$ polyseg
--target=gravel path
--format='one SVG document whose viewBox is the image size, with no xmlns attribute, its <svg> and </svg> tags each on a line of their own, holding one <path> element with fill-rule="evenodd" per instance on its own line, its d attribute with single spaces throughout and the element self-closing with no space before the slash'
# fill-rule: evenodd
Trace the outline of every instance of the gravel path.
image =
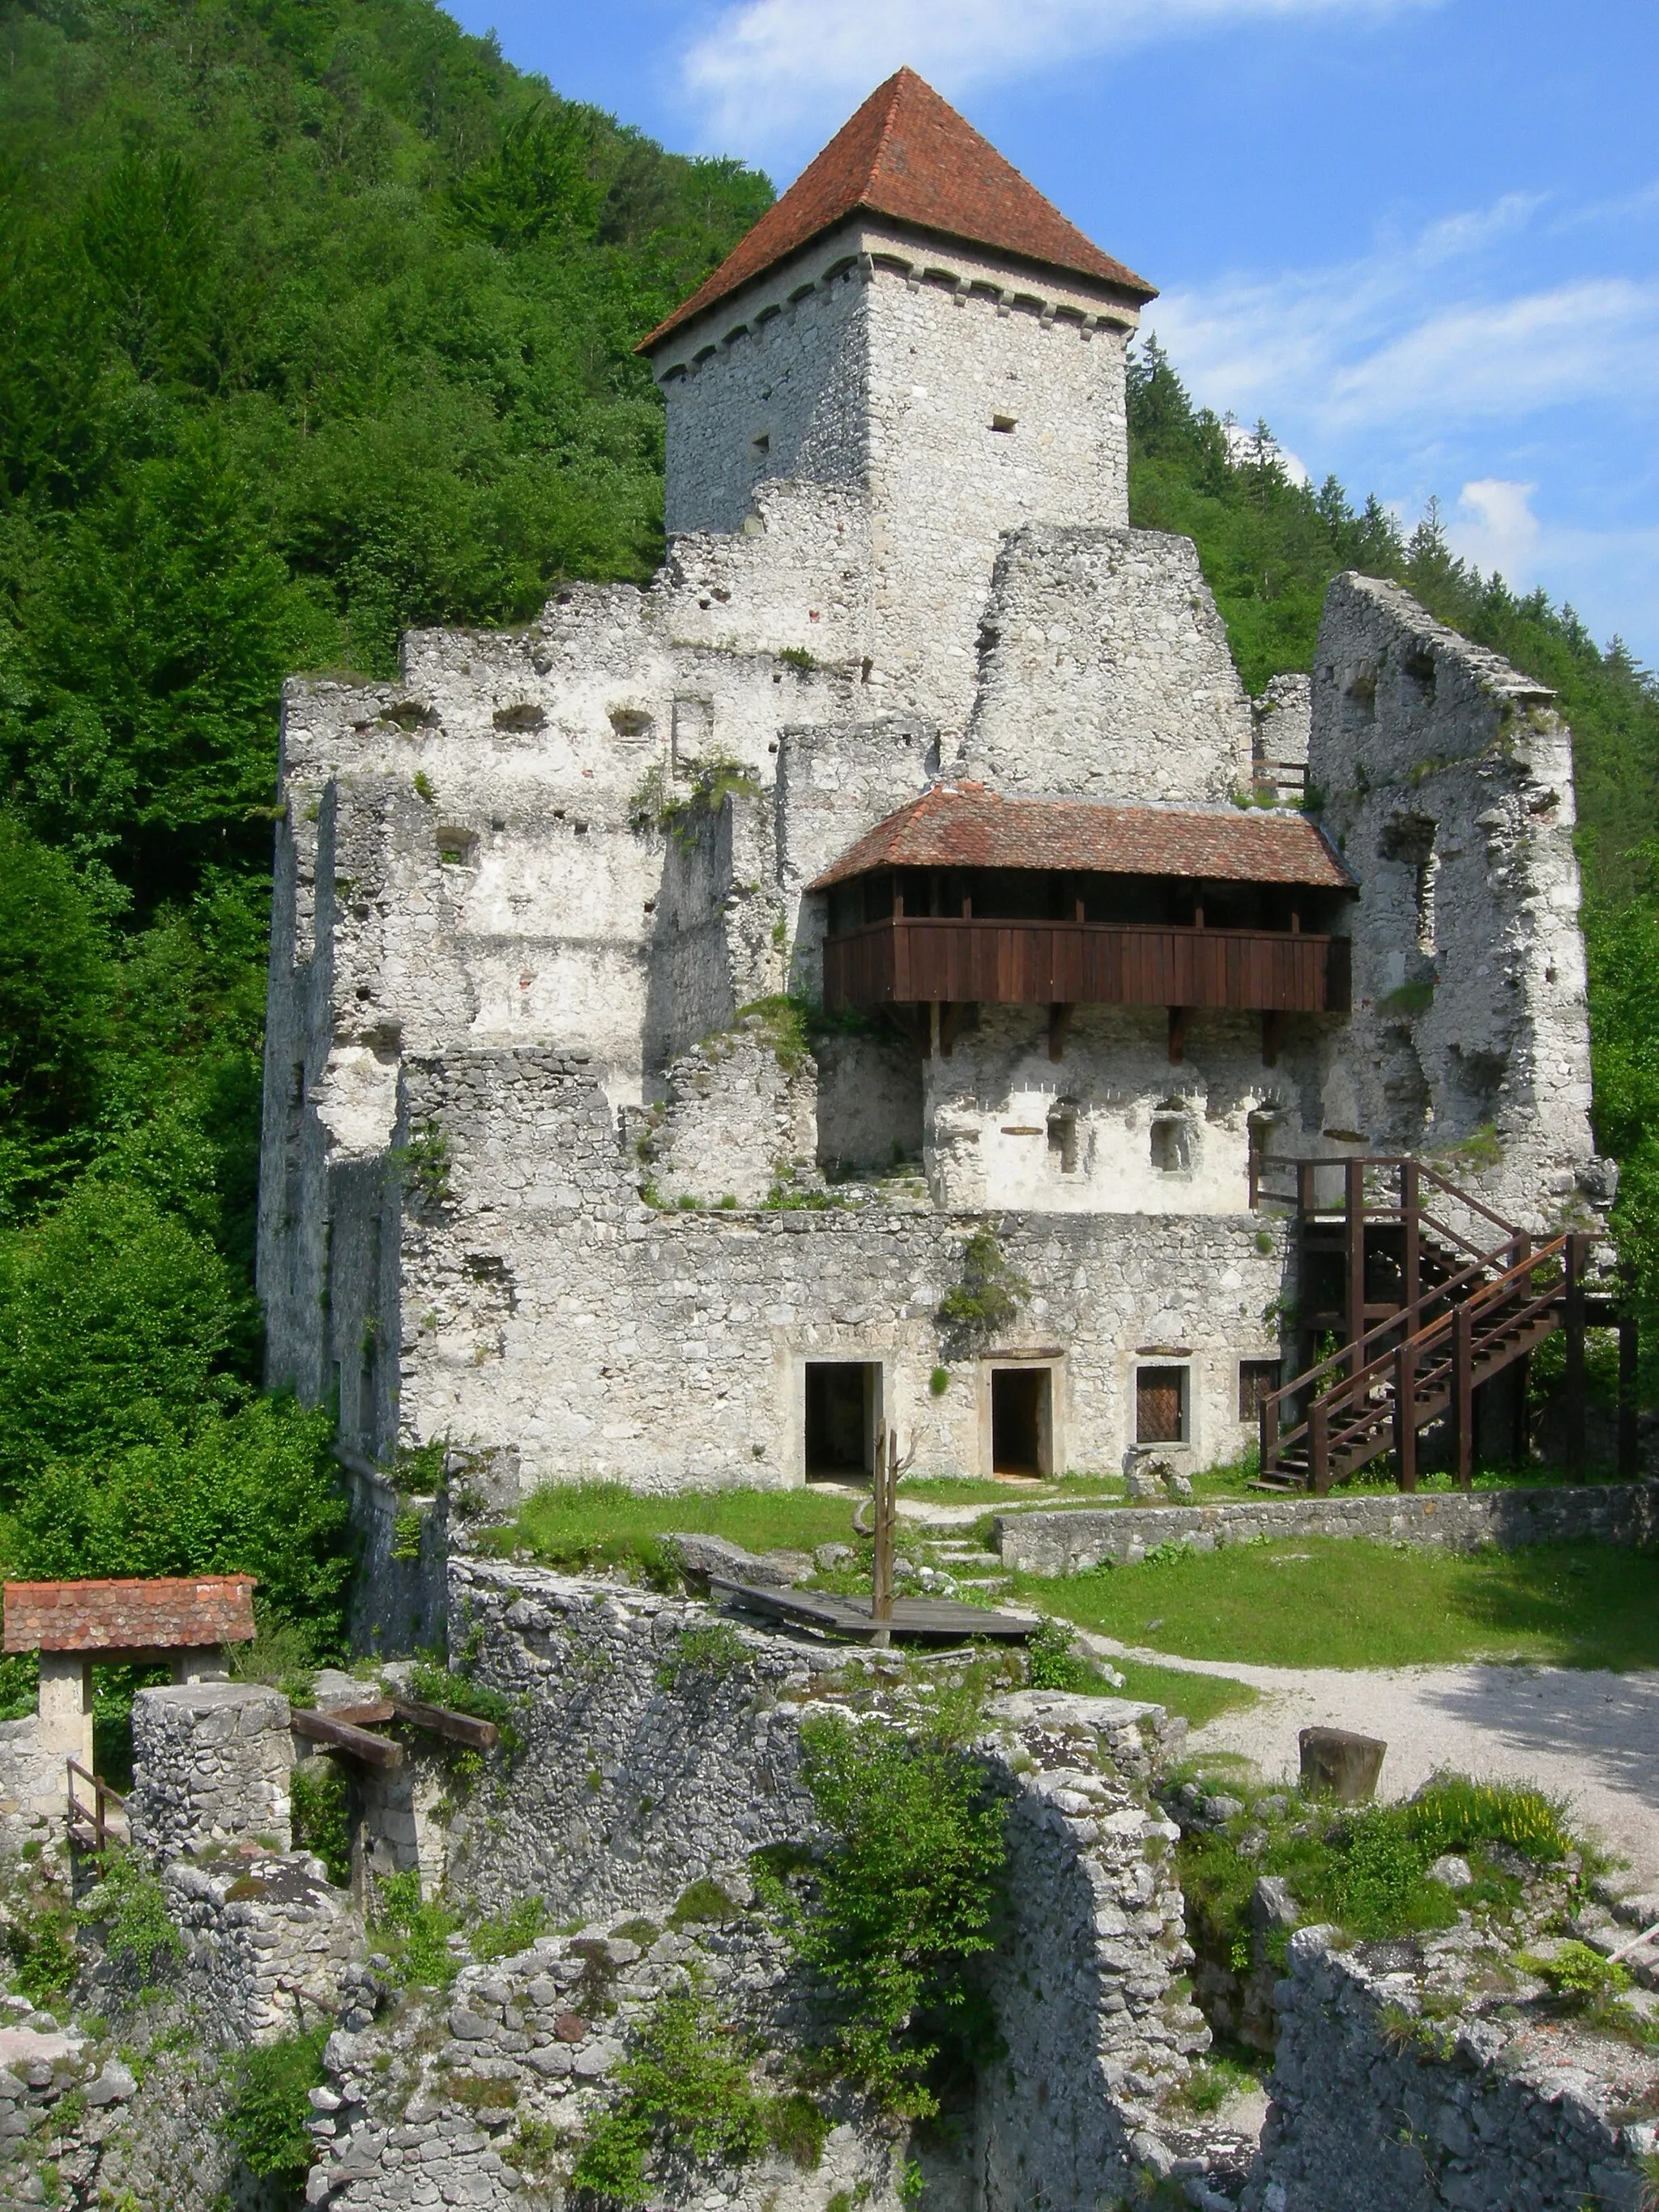
<svg viewBox="0 0 1659 2212">
<path fill-rule="evenodd" d="M 1515 1665 L 1435 1666 L 1393 1669 L 1290 1669 L 1239 1662 L 1194 1662 L 1093 1635 L 1083 1639 L 1104 1656 L 1126 1655 L 1176 1670 L 1224 1676 L 1252 1685 L 1261 1693 L 1255 1705 L 1223 1713 L 1189 1737 L 1194 1755 L 1227 1752 L 1249 1759 L 1267 1779 L 1296 1775 L 1299 1729 L 1329 1724 L 1382 1737 L 1389 1745 L 1381 1784 L 1384 1797 L 1407 1796 L 1437 1769 L 1450 1768 L 1480 1778 L 1528 1781 L 1571 1800 L 1573 1824 L 1626 1858 L 1645 1881 L 1659 1881 L 1659 1671 L 1613 1672 Z"/>
</svg>

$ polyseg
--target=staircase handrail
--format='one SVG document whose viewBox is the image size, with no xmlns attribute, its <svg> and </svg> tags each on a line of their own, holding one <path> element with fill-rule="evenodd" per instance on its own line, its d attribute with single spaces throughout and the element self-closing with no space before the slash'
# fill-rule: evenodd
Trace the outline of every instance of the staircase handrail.
<svg viewBox="0 0 1659 2212">
<path fill-rule="evenodd" d="M 1334 1155 L 1321 1158 L 1259 1154 L 1256 1163 L 1257 1172 L 1273 1167 L 1345 1168 L 1357 1161 L 1364 1169 L 1398 1169 L 1415 1164 L 1420 1182 L 1425 1179 L 1504 1232 L 1505 1240 L 1511 1240 L 1517 1232 L 1514 1226 L 1482 1201 L 1437 1170 L 1409 1155 Z M 1284 1202 L 1295 1203 L 1283 1199 L 1279 1194 L 1267 1194 Z M 1398 1206 L 1379 1210 L 1399 1212 Z"/>
<path fill-rule="evenodd" d="M 1260 1410 L 1261 1455 L 1264 1472 L 1274 1469 L 1280 1451 L 1309 1431 L 1311 1413 L 1281 1433 L 1276 1433 L 1276 1416 L 1280 1401 L 1299 1393 L 1318 1376 L 1349 1359 L 1372 1338 L 1398 1329 L 1405 1317 L 1417 1315 L 1423 1304 L 1446 1296 L 1480 1271 L 1472 1266 L 1374 1327 L 1363 1336 L 1263 1399 Z M 1562 1298 L 1566 1286 L 1565 1255 L 1571 1232 L 1565 1232 L 1534 1249 L 1522 1231 L 1511 1239 L 1529 1248 L 1503 1273 L 1481 1283 L 1460 1305 L 1469 1318 L 1473 1345 L 1479 1346 L 1474 1333 L 1480 1316 L 1511 1301 L 1516 1278 L 1562 1258 L 1563 1273 L 1506 1321 L 1511 1326 Z M 1441 1313 L 1342 1378 L 1316 1400 L 1324 1421 L 1354 1401 L 1392 1369 L 1401 1352 L 1409 1352 L 1419 1386 L 1425 1379 L 1420 1357 L 1436 1339 L 1455 1328 L 1457 1308 Z"/>
</svg>

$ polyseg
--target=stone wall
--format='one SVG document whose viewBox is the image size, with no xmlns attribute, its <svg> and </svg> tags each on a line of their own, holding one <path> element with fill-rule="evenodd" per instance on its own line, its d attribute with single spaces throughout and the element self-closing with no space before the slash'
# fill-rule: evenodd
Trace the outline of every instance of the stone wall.
<svg viewBox="0 0 1659 2212">
<path fill-rule="evenodd" d="M 400 1415 L 405 1436 L 519 1449 L 524 1482 L 594 1474 L 664 1489 L 723 1482 L 793 1483 L 804 1478 L 805 1367 L 816 1359 L 878 1364 L 885 1416 L 917 1441 L 919 1468 L 989 1472 L 989 1378 L 999 1362 L 1038 1360 L 1050 1370 L 1056 1467 L 1117 1468 L 1134 1446 L 1134 1373 L 1146 1348 L 1190 1370 L 1188 1457 L 1203 1465 L 1234 1456 L 1251 1434 L 1238 1420 L 1238 1359 L 1273 1356 L 1271 1315 L 1284 1283 L 1283 1225 L 1253 1216 L 1007 1214 L 996 1224 L 1009 1261 L 1031 1284 L 1031 1297 L 995 1340 L 964 1341 L 940 1324 L 939 1304 L 960 1274 L 963 1244 L 985 1218 L 884 1207 L 878 1199 L 820 1211 L 656 1211 L 640 1203 L 641 1163 L 623 1154 L 603 1097 L 582 1065 L 549 1053 L 477 1054 L 409 1066 L 401 1127 L 440 1128 L 449 1151 L 447 1194 L 404 1194 Z M 929 1387 L 939 1364 L 951 1376 L 942 1396 Z"/>
<path fill-rule="evenodd" d="M 1327 596 L 1316 658 L 1309 777 L 1322 804 L 1322 821 L 1360 882 L 1352 927 L 1353 1018 L 1325 1085 L 1326 1126 L 1362 1133 L 1374 1151 L 1449 1151 L 1477 1141 L 1462 1163 L 1500 1213 L 1536 1230 L 1607 1187 L 1589 1132 L 1590 1073 L 1570 734 L 1548 690 L 1433 620 L 1398 586 L 1350 574 L 1334 580 Z"/>
<path fill-rule="evenodd" d="M 667 1100 L 648 1137 L 649 1157 L 641 1171 L 665 1200 L 678 1203 L 683 1197 L 716 1206 L 729 1196 L 743 1206 L 758 1206 L 798 1163 L 813 1160 L 817 1151 L 815 1069 L 791 1029 L 780 1035 L 776 1017 L 750 1015 L 732 1029 L 714 1033 L 669 1067 Z"/>
<path fill-rule="evenodd" d="M 1640 2161 L 1653 2149 L 1654 2126 L 1626 2118 L 1630 2110 L 1651 2111 L 1657 2070 L 1651 2052 L 1547 2021 L 1504 2022 L 1496 2003 L 1468 2004 L 1468 1936 L 1460 1929 L 1443 1937 L 1335 1950 L 1330 1929 L 1308 1928 L 1291 1936 L 1289 1975 L 1274 1988 L 1280 2027 L 1263 2148 L 1243 2199 L 1246 2212 L 1580 2212 L 1587 2202 L 1619 2212 L 1636 2212 L 1650 2200 Z"/>
<path fill-rule="evenodd" d="M 1059 514 L 1011 534 L 1001 545 L 981 634 L 980 680 L 963 754 L 963 769 L 1000 790 L 1225 805 L 1250 787 L 1252 724 L 1249 702 L 1231 657 L 1225 631 L 1189 539 L 1119 528 L 1058 528 Z"/>
<path fill-rule="evenodd" d="M 278 1691 L 256 1685 L 225 1682 L 168 1686 L 138 1692 L 132 1712 L 134 1784 L 128 1808 L 133 1847 L 155 1862 L 165 1863 L 182 1854 L 250 1841 L 284 1852 L 289 1842 L 289 1778 L 293 1761 L 289 1702 Z"/>
<path fill-rule="evenodd" d="M 1467 1552 L 1491 1543 L 1506 1551 L 1534 1544 L 1588 1541 L 1641 1548 L 1659 1541 L 1659 1481 L 1614 1485 L 1525 1486 L 1479 1492 L 1407 1495 L 1395 1492 L 1185 1505 L 1029 1512 L 997 1516 L 994 1542 L 1009 1568 L 1048 1576 L 1080 1571 L 1105 1561 L 1131 1565 L 1160 1544 L 1177 1542 L 1201 1551 L 1265 1538 L 1348 1537 Z"/>
<path fill-rule="evenodd" d="M 42 1747 L 38 1714 L 29 1714 L 0 1724 L 0 1851 L 15 1851 L 28 1842 L 40 1843 L 64 1816 L 67 1798 L 67 1771 L 64 1754 Z"/>
<path fill-rule="evenodd" d="M 301 1852 L 245 1856 L 205 1864 L 176 1859 L 161 1871 L 167 1911 L 185 1943 L 179 1982 L 205 2040 L 225 2048 L 270 2042 L 331 2021 L 340 2009 L 343 1977 L 364 1948 L 364 1929 L 349 1892 L 329 1882 L 320 1860 Z"/>
</svg>

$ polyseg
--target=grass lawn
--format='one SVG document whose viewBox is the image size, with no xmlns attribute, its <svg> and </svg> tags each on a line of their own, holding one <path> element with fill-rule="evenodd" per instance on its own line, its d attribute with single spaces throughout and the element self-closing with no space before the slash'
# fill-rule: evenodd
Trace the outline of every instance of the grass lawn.
<svg viewBox="0 0 1659 2212">
<path fill-rule="evenodd" d="M 1185 1656 L 1289 1666 L 1372 1667 L 1498 1659 L 1620 1669 L 1659 1665 L 1659 1558 L 1595 1546 L 1539 1547 L 1511 1553 L 1441 1554 L 1358 1540 L 1308 1539 L 1231 1547 L 1058 1578 L 1018 1576 L 1013 1595 L 1112 1638 Z"/>
<path fill-rule="evenodd" d="M 544 1486 L 525 1502 L 500 1547 L 509 1551 L 516 1541 L 545 1565 L 572 1568 L 649 1559 L 655 1540 L 674 1531 L 719 1534 L 751 1552 L 781 1547 L 808 1548 L 833 1540 L 852 1540 L 854 1500 L 811 1489 L 770 1490 L 754 1488 L 684 1491 L 670 1496 L 644 1496 L 619 1483 L 588 1480 Z"/>
<path fill-rule="evenodd" d="M 1249 1686 L 1220 1676 L 1193 1674 L 1123 1658 L 1110 1662 L 1126 1678 L 1124 1689 L 1115 1694 L 1163 1705 L 1173 1716 L 1184 1717 L 1195 1729 L 1223 1712 L 1255 1704 L 1259 1693 Z"/>
</svg>

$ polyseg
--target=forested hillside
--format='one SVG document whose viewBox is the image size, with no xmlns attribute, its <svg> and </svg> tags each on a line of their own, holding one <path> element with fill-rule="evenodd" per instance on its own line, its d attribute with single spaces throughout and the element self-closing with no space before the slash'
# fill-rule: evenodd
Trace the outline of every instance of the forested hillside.
<svg viewBox="0 0 1659 2212">
<path fill-rule="evenodd" d="M 732 162 L 684 160 L 520 72 L 421 0 L 43 0 L 0 9 L 0 1553 L 12 1573 L 252 1567 L 273 1607 L 333 1642 L 348 1570 L 323 1417 L 262 1396 L 251 1273 L 265 916 L 280 678 L 297 667 L 390 672 L 404 623 L 522 620 L 561 576 L 647 577 L 660 552 L 661 410 L 632 344 L 727 251 L 771 198 L 767 179 Z M 1309 663 L 1324 580 L 1349 563 L 1401 576 L 1441 615 L 1556 685 L 1577 729 L 1594 927 L 1601 1137 L 1626 1164 L 1626 1246 L 1651 1310 L 1659 1309 L 1659 697 L 1620 652 L 1601 653 L 1577 618 L 1466 573 L 1431 526 L 1404 543 L 1383 511 L 1228 462 L 1224 435 L 1149 347 L 1133 386 L 1134 520 L 1196 537 L 1249 684 Z"/>
</svg>

